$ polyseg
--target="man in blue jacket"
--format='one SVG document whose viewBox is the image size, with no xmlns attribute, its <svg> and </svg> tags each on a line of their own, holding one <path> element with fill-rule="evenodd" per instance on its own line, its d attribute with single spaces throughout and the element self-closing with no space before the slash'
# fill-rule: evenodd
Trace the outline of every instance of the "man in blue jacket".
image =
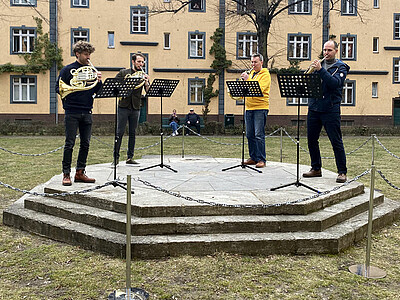
<svg viewBox="0 0 400 300">
<path fill-rule="evenodd" d="M 340 106 L 342 99 L 342 91 L 345 79 L 350 68 L 348 65 L 335 58 L 338 51 L 338 45 L 335 41 L 329 40 L 324 44 L 323 53 L 326 58 L 322 64 L 319 60 L 315 60 L 311 65 L 320 76 L 322 83 L 323 97 L 319 99 L 310 98 L 308 106 L 307 127 L 308 146 L 311 160 L 311 170 L 303 174 L 303 177 L 322 177 L 321 171 L 322 165 L 318 139 L 323 126 L 333 147 L 338 174 L 336 182 L 343 183 L 347 181 L 347 177 L 346 156 L 343 144 L 340 125 L 341 121 L 340 110 Z"/>
</svg>

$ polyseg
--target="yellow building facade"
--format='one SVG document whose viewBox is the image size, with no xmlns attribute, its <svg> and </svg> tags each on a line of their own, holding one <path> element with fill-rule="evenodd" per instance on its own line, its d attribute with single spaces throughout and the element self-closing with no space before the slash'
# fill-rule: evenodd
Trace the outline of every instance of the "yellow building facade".
<svg viewBox="0 0 400 300">
<path fill-rule="evenodd" d="M 63 49 L 63 64 L 67 65 L 75 60 L 71 50 L 73 43 L 79 40 L 87 40 L 97 48 L 90 60 L 102 74 L 103 78 L 114 77 L 121 68 L 131 67 L 131 55 L 140 52 L 146 56 L 145 71 L 154 79 L 178 79 L 179 83 L 171 98 L 163 98 L 163 116 L 168 116 L 174 108 L 181 117 L 192 108 L 200 115 L 204 106 L 203 92 L 208 76 L 215 71 L 210 66 L 215 57 L 208 53 L 213 43 L 210 38 L 218 27 L 224 29 L 223 46 L 232 65 L 214 82 L 214 89 L 219 89 L 219 96 L 211 99 L 209 120 L 224 122 L 224 115 L 242 116 L 243 104 L 228 97 L 225 81 L 236 80 L 241 72 L 249 68 L 251 54 L 256 53 L 258 42 L 255 27 L 244 15 L 246 8 L 231 0 L 193 0 L 177 12 L 164 12 L 178 8 L 175 0 L 56 0 L 9 0 L 0 3 L 1 44 L 0 67 L 10 63 L 14 65 L 25 65 L 25 60 L 19 55 L 32 52 L 37 34 L 34 16 L 43 19 L 43 32 L 50 32 L 50 39 Z M 343 0 L 336 4 L 335 10 L 329 11 L 330 0 L 306 0 L 283 11 L 273 19 L 268 40 L 268 68 L 288 68 L 291 60 L 299 61 L 301 69 L 306 70 L 311 61 L 320 56 L 324 41 L 333 36 L 340 45 L 338 57 L 350 66 L 343 94 L 342 121 L 344 125 L 400 126 L 400 2 L 396 0 L 386 1 L 372 0 L 365 1 Z M 49 122 L 56 122 L 63 117 L 62 105 L 54 91 L 55 81 L 59 70 L 54 67 L 46 72 L 25 74 L 5 71 L 0 74 L 0 119 L 17 120 L 43 120 Z M 297 119 L 297 100 L 301 103 L 301 118 L 304 122 L 307 111 L 307 99 L 289 99 L 280 97 L 276 73 L 272 73 L 268 125 L 294 125 Z M 115 99 L 95 99 L 93 111 L 95 119 L 112 120 L 115 108 Z M 141 114 L 141 121 L 158 122 L 160 111 L 160 99 L 155 97 L 145 99 Z M 297 1 L 284 0 L 282 6 Z M 251 5 L 251 0 L 240 2 Z M 239 122 L 240 116 L 234 119 Z"/>
</svg>

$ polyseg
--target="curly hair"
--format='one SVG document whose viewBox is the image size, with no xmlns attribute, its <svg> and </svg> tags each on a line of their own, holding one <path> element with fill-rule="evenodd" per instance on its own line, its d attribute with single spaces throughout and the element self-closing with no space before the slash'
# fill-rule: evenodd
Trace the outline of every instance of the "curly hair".
<svg viewBox="0 0 400 300">
<path fill-rule="evenodd" d="M 90 54 L 94 52 L 95 50 L 94 46 L 89 43 L 86 41 L 81 40 L 77 42 L 73 45 L 73 52 L 76 56 L 76 53 L 88 52 Z"/>
</svg>

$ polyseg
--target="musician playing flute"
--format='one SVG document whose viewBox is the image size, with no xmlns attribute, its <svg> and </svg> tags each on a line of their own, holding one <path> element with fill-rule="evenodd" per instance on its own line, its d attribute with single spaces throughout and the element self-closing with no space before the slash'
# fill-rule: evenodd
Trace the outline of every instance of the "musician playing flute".
<svg viewBox="0 0 400 300">
<path fill-rule="evenodd" d="M 116 76 L 116 78 L 124 78 L 134 76 L 140 76 L 144 82 L 139 88 L 135 88 L 130 96 L 119 99 L 117 114 L 117 132 L 116 143 L 114 151 L 114 156 L 116 160 L 114 163 L 118 164 L 120 153 L 119 155 L 122 140 L 125 130 L 126 124 L 129 123 L 129 134 L 126 164 L 138 164 L 138 162 L 133 159 L 134 153 L 136 129 L 138 125 L 140 114 L 141 99 L 143 90 L 143 85 L 147 93 L 150 85 L 149 82 L 150 78 L 149 75 L 144 73 L 143 69 L 145 62 L 145 56 L 139 53 L 132 55 L 132 68 L 122 69 Z"/>
<path fill-rule="evenodd" d="M 80 145 L 76 166 L 74 182 L 94 183 L 96 179 L 87 177 L 85 171 L 90 141 L 92 125 L 92 118 L 93 98 L 94 94 L 98 92 L 101 87 L 101 72 L 99 72 L 90 64 L 90 56 L 96 50 L 91 44 L 85 41 L 78 41 L 73 47 L 73 52 L 76 57 L 76 61 L 62 68 L 58 77 L 56 87 L 56 92 L 61 95 L 64 112 L 65 142 L 63 156 L 62 167 L 63 175 L 62 184 L 66 186 L 72 185 L 70 174 L 73 149 L 77 133 L 79 127 Z M 95 71 L 93 76 L 94 86 L 88 85 L 89 89 L 75 89 L 70 93 L 65 96 L 60 88 L 60 81 L 70 88 L 77 86 L 73 83 L 79 83 L 80 78 L 77 75 L 79 69 L 90 65 Z"/>
<path fill-rule="evenodd" d="M 265 135 L 265 129 L 267 117 L 269 110 L 269 98 L 271 79 L 270 73 L 267 68 L 263 68 L 263 56 L 260 54 L 253 54 L 251 58 L 252 71 L 250 73 L 244 72 L 240 75 L 242 79 L 248 81 L 258 81 L 263 95 L 262 97 L 246 97 L 245 108 L 245 114 L 246 136 L 248 141 L 249 157 L 244 163 L 246 165 L 254 165 L 258 168 L 263 168 L 266 164 Z"/>
<path fill-rule="evenodd" d="M 308 146 L 311 160 L 311 170 L 303 174 L 303 177 L 322 177 L 322 171 L 321 173 L 322 164 L 319 146 L 319 138 L 322 127 L 324 127 L 333 148 L 338 175 L 335 182 L 342 183 L 347 182 L 347 177 L 346 156 L 342 140 L 341 125 L 340 107 L 342 99 L 342 91 L 345 79 L 350 68 L 347 64 L 337 59 L 338 45 L 335 41 L 329 40 L 324 45 L 323 54 L 326 58 L 322 64 L 319 60 L 314 60 L 311 66 L 319 74 L 322 81 L 323 97 L 319 99 L 310 98 L 308 104 L 307 129 Z"/>
</svg>

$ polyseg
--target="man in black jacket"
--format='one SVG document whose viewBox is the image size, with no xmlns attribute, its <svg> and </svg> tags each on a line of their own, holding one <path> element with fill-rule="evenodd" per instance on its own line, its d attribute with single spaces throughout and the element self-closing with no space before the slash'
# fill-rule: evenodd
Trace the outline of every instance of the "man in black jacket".
<svg viewBox="0 0 400 300">
<path fill-rule="evenodd" d="M 191 127 L 196 127 L 197 133 L 200 134 L 200 117 L 195 113 L 193 108 L 191 108 L 189 113 L 187 114 L 185 118 L 185 122 L 186 126 L 190 128 Z"/>
<path fill-rule="evenodd" d="M 134 159 L 133 161 L 135 142 L 135 132 L 139 121 L 141 98 L 144 85 L 146 92 L 149 88 L 149 76 L 143 72 L 143 67 L 145 62 L 145 58 L 142 54 L 138 53 L 132 56 L 132 68 L 124 69 L 119 72 L 116 76 L 116 78 L 125 78 L 133 75 L 131 74 L 140 75 L 144 81 L 143 85 L 139 88 L 134 89 L 132 93 L 129 97 L 121 98 L 118 103 L 117 122 L 117 132 L 116 143 L 114 153 L 116 160 L 115 164 L 118 164 L 121 144 L 127 122 L 129 125 L 129 134 L 126 164 L 139 164 Z"/>
<path fill-rule="evenodd" d="M 76 57 L 76 61 L 64 67 L 60 72 L 56 86 L 56 92 L 61 95 L 63 107 L 65 111 L 64 121 L 65 129 L 65 142 L 62 165 L 63 177 L 62 184 L 66 186 L 72 185 L 70 174 L 73 149 L 77 133 L 79 127 L 80 145 L 76 167 L 75 182 L 95 183 L 95 179 L 86 176 L 85 171 L 86 164 L 89 148 L 92 124 L 93 95 L 98 92 L 101 87 L 101 73 L 96 70 L 98 72 L 91 72 L 94 78 L 90 77 L 91 81 L 82 80 L 78 76 L 81 67 L 84 72 L 85 67 L 90 68 L 90 55 L 96 50 L 91 44 L 85 41 L 78 41 L 73 47 L 73 51 Z M 83 82 L 87 88 L 79 89 L 66 95 L 62 88 L 60 90 L 60 83 L 72 87 L 76 87 Z"/>
</svg>

